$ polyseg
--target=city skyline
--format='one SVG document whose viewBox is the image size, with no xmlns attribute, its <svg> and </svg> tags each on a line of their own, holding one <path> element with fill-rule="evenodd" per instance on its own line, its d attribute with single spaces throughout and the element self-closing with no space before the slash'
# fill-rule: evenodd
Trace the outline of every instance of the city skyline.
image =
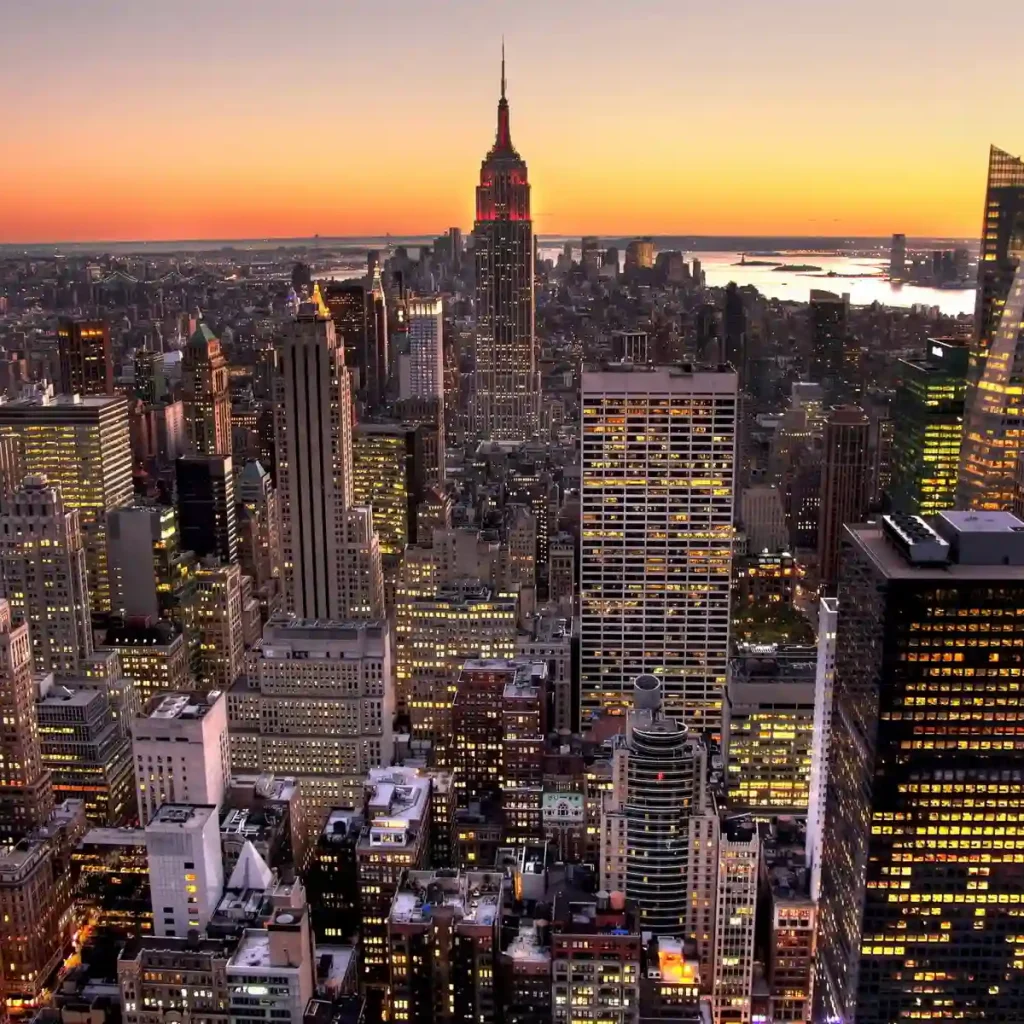
<svg viewBox="0 0 1024 1024">
<path fill-rule="evenodd" d="M 984 25 L 916 2 L 891 7 L 836 4 L 823 11 L 797 0 L 764 8 L 740 2 L 705 11 L 650 3 L 640 16 L 605 5 L 523 6 L 454 4 L 440 11 L 396 3 L 384 19 L 367 5 L 305 4 L 292 11 L 297 29 L 282 32 L 280 14 L 268 5 L 213 5 L 183 4 L 172 23 L 150 11 L 114 2 L 98 12 L 52 0 L 8 15 L 11 58 L 0 78 L 21 101 L 8 114 L 9 161 L 0 242 L 339 236 L 428 233 L 472 222 L 472 170 L 491 133 L 501 35 L 506 36 L 517 145 L 530 156 L 537 233 L 752 234 L 978 236 L 979 167 L 990 140 L 1013 153 L 1014 89 L 991 89 Z M 1024 15 L 1003 3 L 997 21 L 1007 33 Z M 402 29 L 374 48 L 385 23 Z M 317 160 L 311 160 L 302 138 L 318 138 Z M 935 138 L 943 138 L 941 167 L 936 168 Z"/>
</svg>

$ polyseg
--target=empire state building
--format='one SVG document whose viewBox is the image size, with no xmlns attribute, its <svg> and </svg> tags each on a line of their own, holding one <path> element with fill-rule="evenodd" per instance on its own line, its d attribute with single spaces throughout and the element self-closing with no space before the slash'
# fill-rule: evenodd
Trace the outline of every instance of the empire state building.
<svg viewBox="0 0 1024 1024">
<path fill-rule="evenodd" d="M 534 322 L 534 249 L 530 204 L 530 190 L 526 164 L 511 143 L 508 102 L 505 95 L 505 68 L 503 51 L 500 95 L 495 143 L 481 164 L 480 184 L 476 191 L 476 218 L 474 226 L 474 245 L 476 280 L 475 305 L 475 367 L 471 400 L 471 429 L 480 439 L 517 440 L 530 438 L 537 430 L 540 388 L 536 365 Z"/>
</svg>

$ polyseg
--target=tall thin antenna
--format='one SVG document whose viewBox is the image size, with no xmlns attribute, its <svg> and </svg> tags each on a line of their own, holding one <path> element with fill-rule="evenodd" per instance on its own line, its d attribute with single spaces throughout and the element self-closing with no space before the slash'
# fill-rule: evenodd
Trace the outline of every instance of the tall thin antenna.
<svg viewBox="0 0 1024 1024">
<path fill-rule="evenodd" d="M 501 98 L 505 98 L 506 87 L 505 66 L 505 52 L 504 37 L 502 34 L 502 46 L 501 69 Z"/>
</svg>

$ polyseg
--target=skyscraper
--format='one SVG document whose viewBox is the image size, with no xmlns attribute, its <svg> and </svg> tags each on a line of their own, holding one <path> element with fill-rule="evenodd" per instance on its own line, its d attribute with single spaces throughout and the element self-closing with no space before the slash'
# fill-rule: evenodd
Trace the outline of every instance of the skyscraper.
<svg viewBox="0 0 1024 1024">
<path fill-rule="evenodd" d="M 901 233 L 893 233 L 890 248 L 890 263 L 889 274 L 891 282 L 896 283 L 904 281 L 906 272 L 906 235 Z"/>
<path fill-rule="evenodd" d="M 13 620 L 30 623 L 34 666 L 37 672 L 77 673 L 82 659 L 92 654 L 92 641 L 89 592 L 78 511 L 65 507 L 59 487 L 50 486 L 44 476 L 29 476 L 14 495 L 0 503 L 0 587 L 9 604 Z"/>
<path fill-rule="evenodd" d="M 104 320 L 93 320 L 61 317 L 57 328 L 60 371 L 60 389 L 62 394 L 99 395 L 110 395 L 114 393 L 113 382 L 113 367 L 109 324 Z"/>
<path fill-rule="evenodd" d="M 821 878 L 819 948 L 814 1020 L 883 1024 L 896 1020 L 1019 1021 L 1024 1000 L 1024 943 L 1019 914 L 1024 882 L 1024 811 L 1021 800 L 1022 750 L 1019 732 L 1023 701 L 1019 689 L 1024 629 L 1024 524 L 1006 512 L 944 512 L 930 521 L 902 515 L 846 528 L 840 582 L 832 731 Z"/>
<path fill-rule="evenodd" d="M 970 355 L 964 431 L 958 487 L 958 508 L 1009 509 L 1012 498 L 1014 469 L 1021 446 L 1024 400 L 1020 395 L 1024 376 L 1024 345 L 1020 329 L 1024 318 L 1024 271 L 1020 260 L 1024 250 L 1024 161 L 992 146 L 990 154 L 975 311 L 975 332 Z"/>
<path fill-rule="evenodd" d="M 844 344 L 847 332 L 847 302 L 844 297 L 825 290 L 812 289 L 810 293 L 810 305 L 811 349 L 810 372 L 812 381 L 821 384 L 831 393 L 837 393 L 842 373 Z"/>
<path fill-rule="evenodd" d="M 221 350 L 221 343 L 205 323 L 200 323 L 185 347 L 182 360 L 182 376 L 186 421 L 193 452 L 200 455 L 230 455 L 232 451 L 231 410 L 227 362 Z"/>
<path fill-rule="evenodd" d="M 887 493 L 893 509 L 911 514 L 929 515 L 953 507 L 955 503 L 963 430 L 968 353 L 961 339 L 930 339 L 924 358 L 901 361 L 902 380 L 892 404 L 892 422 L 891 478 Z"/>
<path fill-rule="evenodd" d="M 33 673 L 33 664 L 28 624 L 13 625 L 9 602 L 0 598 L 0 838 L 5 844 L 16 841 L 36 827 L 46 823 L 53 805 L 50 775 L 42 765 Z"/>
<path fill-rule="evenodd" d="M 737 375 L 730 371 L 691 371 L 678 368 L 614 367 L 582 374 L 581 722 L 603 709 L 622 711 L 628 704 L 631 679 L 648 672 L 663 678 L 666 713 L 702 728 L 719 728 L 729 652 L 729 621 L 737 393 Z"/>
<path fill-rule="evenodd" d="M 196 455 L 181 457 L 175 464 L 178 518 L 181 544 L 184 549 L 193 551 L 199 557 L 214 556 L 227 565 L 238 561 L 238 539 L 233 462 L 231 455 Z"/>
<path fill-rule="evenodd" d="M 106 513 L 129 503 L 132 496 L 131 456 L 127 403 L 123 397 L 54 397 L 50 391 L 42 391 L 34 396 L 0 404 L 0 435 L 12 435 L 16 440 L 21 468 L 25 474 L 45 476 L 51 485 L 59 485 L 66 509 L 78 509 L 83 538 L 93 611 L 109 611 L 109 584 L 107 562 Z"/>
<path fill-rule="evenodd" d="M 503 56 L 496 140 L 482 163 L 479 187 L 476 191 L 476 219 L 474 225 L 474 249 L 476 273 L 474 353 L 475 361 L 471 400 L 471 429 L 480 437 L 496 439 L 524 439 L 536 432 L 539 413 L 539 379 L 537 374 L 534 329 L 534 248 L 527 167 L 511 142 Z"/>
<path fill-rule="evenodd" d="M 443 361 L 443 303 L 439 297 L 408 300 L 407 308 L 409 335 L 409 366 L 408 381 L 399 380 L 399 392 L 401 399 L 436 399 L 442 403 L 444 398 Z"/>
<path fill-rule="evenodd" d="M 820 579 L 824 587 L 834 587 L 837 577 L 840 540 L 844 525 L 864 521 L 870 503 L 872 463 L 869 442 L 870 420 L 858 406 L 839 406 L 832 410 L 825 423 L 822 460 L 822 479 L 818 539 L 818 555 Z"/>
<path fill-rule="evenodd" d="M 383 616 L 383 587 L 379 544 L 369 508 L 353 506 L 352 415 L 350 381 L 329 311 L 315 286 L 312 300 L 301 305 L 296 319 L 287 325 L 280 347 L 277 381 L 276 435 L 286 605 L 301 618 L 326 619 L 374 618 Z"/>
</svg>

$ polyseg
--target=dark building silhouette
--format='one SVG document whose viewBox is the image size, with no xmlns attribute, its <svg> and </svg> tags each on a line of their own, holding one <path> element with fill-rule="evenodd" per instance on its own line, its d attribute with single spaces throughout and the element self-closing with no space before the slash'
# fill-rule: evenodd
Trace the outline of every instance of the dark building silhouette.
<svg viewBox="0 0 1024 1024">
<path fill-rule="evenodd" d="M 110 328 L 105 320 L 70 318 L 60 318 L 58 325 L 58 348 L 60 371 L 60 391 L 64 394 L 97 395 L 114 395 Z"/>
<path fill-rule="evenodd" d="M 180 542 L 183 550 L 192 550 L 198 557 L 214 556 L 226 563 L 236 562 L 238 557 L 238 544 L 232 460 L 231 456 L 185 456 L 176 461 L 177 502 Z"/>
</svg>

